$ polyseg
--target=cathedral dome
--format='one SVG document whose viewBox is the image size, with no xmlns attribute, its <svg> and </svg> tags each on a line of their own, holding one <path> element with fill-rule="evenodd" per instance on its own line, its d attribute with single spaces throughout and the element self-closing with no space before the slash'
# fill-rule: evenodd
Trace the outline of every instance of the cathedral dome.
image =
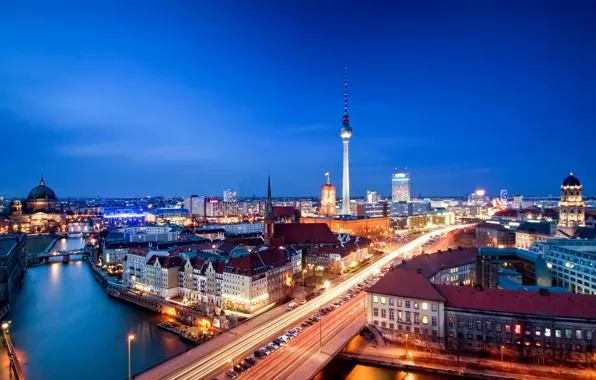
<svg viewBox="0 0 596 380">
<path fill-rule="evenodd" d="M 42 177 L 41 181 L 39 186 L 37 186 L 31 190 L 27 198 L 28 201 L 45 200 L 52 201 L 56 201 L 57 197 L 52 189 L 46 186 Z"/>
<path fill-rule="evenodd" d="M 574 176 L 573 175 L 572 171 L 569 176 L 564 180 L 562 186 L 580 186 L 580 181 Z"/>
</svg>

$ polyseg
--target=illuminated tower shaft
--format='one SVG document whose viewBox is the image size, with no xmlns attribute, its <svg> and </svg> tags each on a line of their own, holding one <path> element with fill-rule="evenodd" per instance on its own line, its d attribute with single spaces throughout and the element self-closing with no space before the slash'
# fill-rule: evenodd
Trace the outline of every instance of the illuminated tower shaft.
<svg viewBox="0 0 596 380">
<path fill-rule="evenodd" d="M 349 186 L 350 182 L 349 177 L 349 139 L 344 137 L 343 142 L 343 172 L 342 195 L 342 215 L 351 215 L 350 204 L 350 190 Z"/>
<path fill-rule="evenodd" d="M 343 172 L 342 195 L 342 208 L 341 215 L 351 215 L 350 206 L 349 181 L 349 155 L 348 148 L 349 140 L 352 135 L 353 130 L 349 123 L 349 119 L 347 103 L 347 68 L 345 68 L 344 89 L 344 114 L 342 120 L 342 126 L 340 129 L 340 135 L 343 141 L 344 152 L 343 157 Z"/>
</svg>

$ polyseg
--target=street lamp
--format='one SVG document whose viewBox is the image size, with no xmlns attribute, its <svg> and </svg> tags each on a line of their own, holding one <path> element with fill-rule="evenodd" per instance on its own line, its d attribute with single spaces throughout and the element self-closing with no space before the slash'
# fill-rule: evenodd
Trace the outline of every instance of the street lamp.
<svg viewBox="0 0 596 380">
<path fill-rule="evenodd" d="M 501 361 L 503 361 L 503 352 L 505 348 L 505 346 L 501 346 L 500 349 L 501 357 Z"/>
<path fill-rule="evenodd" d="M 408 340 L 409 334 L 406 334 L 406 350 L 405 355 L 407 361 L 408 347 Z"/>
<path fill-rule="evenodd" d="M 3 323 L 1 327 L 2 327 L 3 330 L 7 330 L 9 326 L 9 324 L 5 322 L 6 323 Z"/>
<path fill-rule="evenodd" d="M 131 341 L 134 340 L 135 336 L 131 334 L 129 334 L 128 337 L 128 379 L 131 380 Z"/>
<path fill-rule="evenodd" d="M 326 289 L 330 287 L 330 283 L 329 281 L 325 281 L 324 286 Z"/>
<path fill-rule="evenodd" d="M 302 272 L 303 288 L 305 288 L 305 275 L 307 271 L 307 269 L 303 269 Z"/>
</svg>

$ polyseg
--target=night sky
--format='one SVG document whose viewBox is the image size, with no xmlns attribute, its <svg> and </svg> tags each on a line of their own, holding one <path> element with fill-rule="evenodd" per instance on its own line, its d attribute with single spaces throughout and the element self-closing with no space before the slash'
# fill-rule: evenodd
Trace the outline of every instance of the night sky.
<svg viewBox="0 0 596 380">
<path fill-rule="evenodd" d="M 349 69 L 349 111 L 354 132 L 350 145 L 352 195 L 363 195 L 368 189 L 389 196 L 392 168 L 407 166 L 411 174 L 413 195 L 463 195 L 481 186 L 494 195 L 500 188 L 524 195 L 557 195 L 562 181 L 572 168 L 588 195 L 596 195 L 596 181 L 593 150 L 596 134 L 596 1 L 389 1 L 353 3 L 349 1 L 121 1 L 31 2 L 0 0 L 0 123 L 4 159 L 0 161 L 0 195 L 25 196 L 42 174 L 60 198 L 71 196 L 218 195 L 226 188 L 236 188 L 242 196 L 265 195 L 267 171 L 271 171 L 274 196 L 317 195 L 328 171 L 341 194 L 342 143 L 338 133 L 343 112 L 343 69 Z"/>
</svg>

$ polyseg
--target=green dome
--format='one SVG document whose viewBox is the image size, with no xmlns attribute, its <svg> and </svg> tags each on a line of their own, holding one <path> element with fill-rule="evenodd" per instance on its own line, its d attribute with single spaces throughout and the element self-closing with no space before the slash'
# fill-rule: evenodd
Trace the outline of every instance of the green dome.
<svg viewBox="0 0 596 380">
<path fill-rule="evenodd" d="M 52 189 L 46 186 L 42 177 L 41 182 L 40 180 L 40 185 L 32 189 L 29 194 L 27 198 L 28 201 L 43 200 L 56 201 L 57 197 Z"/>
</svg>

